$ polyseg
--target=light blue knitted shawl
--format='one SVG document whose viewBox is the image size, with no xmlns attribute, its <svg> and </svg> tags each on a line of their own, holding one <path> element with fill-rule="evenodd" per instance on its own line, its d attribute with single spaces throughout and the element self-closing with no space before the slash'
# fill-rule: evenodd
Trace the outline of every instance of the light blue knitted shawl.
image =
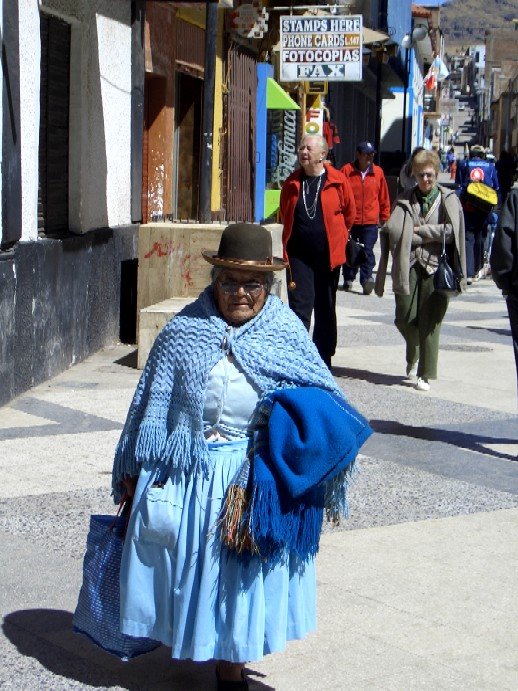
<svg viewBox="0 0 518 691">
<path fill-rule="evenodd" d="M 221 317 L 214 301 L 212 289 L 210 285 L 194 302 L 185 308 L 165 326 L 155 341 L 137 387 L 115 455 L 112 476 L 114 501 L 119 502 L 121 495 L 121 481 L 124 476 L 137 476 L 142 466 L 148 469 L 159 463 L 180 468 L 187 474 L 198 468 L 205 472 L 208 468 L 208 446 L 204 436 L 202 417 L 209 374 L 216 363 L 227 353 L 231 353 L 247 377 L 259 388 L 261 396 L 282 386 L 317 386 L 343 395 L 320 357 L 305 328 L 293 311 L 274 296 L 270 295 L 260 313 L 241 327 L 231 327 Z"/>
</svg>

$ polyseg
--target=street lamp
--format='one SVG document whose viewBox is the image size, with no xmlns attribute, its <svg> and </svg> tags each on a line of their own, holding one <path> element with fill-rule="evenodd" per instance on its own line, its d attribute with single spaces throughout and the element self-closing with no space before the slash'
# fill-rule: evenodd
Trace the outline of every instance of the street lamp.
<svg viewBox="0 0 518 691">
<path fill-rule="evenodd" d="M 403 157 L 403 163 L 406 159 L 406 122 L 407 116 L 406 112 L 407 104 L 407 94 L 409 82 L 409 75 L 410 67 L 409 62 L 410 50 L 415 47 L 416 43 L 425 39 L 428 34 L 428 30 L 423 26 L 417 26 L 409 33 L 405 34 L 401 42 L 401 46 L 405 49 L 404 87 L 403 104 L 403 111 L 402 134 L 401 148 Z"/>
</svg>

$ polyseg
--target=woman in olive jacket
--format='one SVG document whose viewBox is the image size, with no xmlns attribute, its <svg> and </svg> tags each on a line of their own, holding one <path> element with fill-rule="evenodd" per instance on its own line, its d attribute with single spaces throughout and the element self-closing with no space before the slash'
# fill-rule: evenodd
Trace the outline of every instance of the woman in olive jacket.
<svg viewBox="0 0 518 691">
<path fill-rule="evenodd" d="M 464 215 L 458 198 L 454 191 L 438 186 L 437 179 L 440 168 L 439 158 L 434 151 L 422 151 L 415 155 L 412 169 L 418 184 L 414 189 L 404 192 L 398 197 L 391 215 L 380 234 L 381 256 L 376 279 L 375 292 L 380 298 L 383 294 L 389 251 L 392 255 L 392 280 L 396 303 L 395 324 L 406 342 L 406 377 L 417 377 L 415 388 L 422 391 L 430 390 L 430 379 L 437 379 L 437 365 L 441 324 L 448 306 L 449 298 L 434 291 L 433 278 L 442 249 L 442 237 L 444 232 L 449 261 L 461 279 L 461 289 L 465 290 L 465 256 Z"/>
</svg>

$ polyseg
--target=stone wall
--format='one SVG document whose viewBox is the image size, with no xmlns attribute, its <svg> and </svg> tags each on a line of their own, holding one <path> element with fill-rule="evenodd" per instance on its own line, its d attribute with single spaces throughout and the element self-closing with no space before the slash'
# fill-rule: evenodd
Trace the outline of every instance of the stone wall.
<svg viewBox="0 0 518 691">
<path fill-rule="evenodd" d="M 121 291 L 133 290 L 131 286 L 121 284 L 121 269 L 123 262 L 135 261 L 137 253 L 137 225 L 112 229 L 102 229 L 60 240 L 49 239 L 18 243 L 11 252 L 0 254 L 0 405 L 82 360 L 103 347 L 118 341 L 121 328 Z"/>
</svg>

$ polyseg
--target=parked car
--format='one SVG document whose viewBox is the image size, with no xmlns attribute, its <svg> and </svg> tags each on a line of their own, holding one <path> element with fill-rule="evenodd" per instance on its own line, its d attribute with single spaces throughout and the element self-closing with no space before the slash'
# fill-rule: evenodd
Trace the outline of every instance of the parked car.
<svg viewBox="0 0 518 691">
<path fill-rule="evenodd" d="M 464 111 L 466 107 L 464 103 L 459 103 L 458 106 L 458 110 L 460 111 Z"/>
</svg>

